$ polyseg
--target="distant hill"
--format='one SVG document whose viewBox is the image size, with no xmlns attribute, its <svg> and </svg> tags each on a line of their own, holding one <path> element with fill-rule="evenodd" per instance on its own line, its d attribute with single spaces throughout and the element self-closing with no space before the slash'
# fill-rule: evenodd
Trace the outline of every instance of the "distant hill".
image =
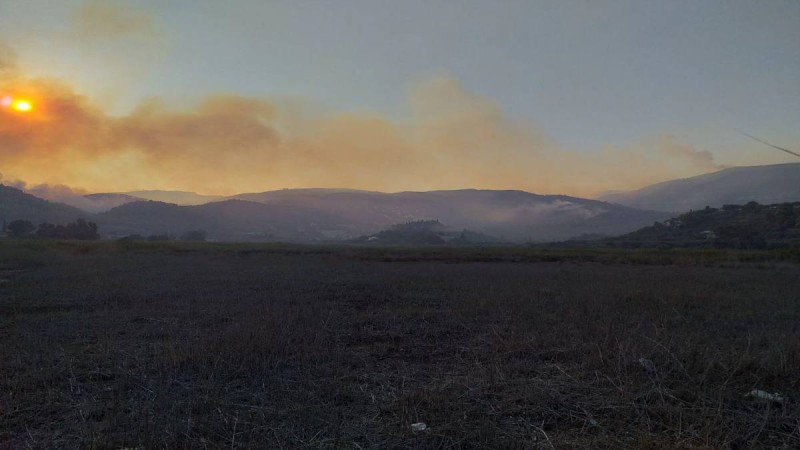
<svg viewBox="0 0 800 450">
<path fill-rule="evenodd" d="M 0 184 L 0 225 L 3 221 L 7 223 L 13 220 L 21 219 L 30 221 L 37 225 L 42 222 L 59 223 L 65 223 L 72 222 L 79 218 L 90 218 L 91 214 L 74 207 L 59 203 L 47 201 L 12 187 Z"/>
<path fill-rule="evenodd" d="M 615 235 L 627 232 L 666 218 L 669 214 L 653 211 L 644 211 L 604 202 L 560 195 L 538 195 L 522 191 L 482 190 L 471 189 L 442 191 L 386 193 L 333 189 L 291 189 L 259 193 L 238 195 L 234 198 L 272 205 L 292 205 L 326 213 L 345 219 L 362 235 L 375 233 L 395 224 L 420 220 L 438 220 L 455 229 L 466 229 L 507 241 L 543 241 L 561 239 L 588 233 Z"/>
<path fill-rule="evenodd" d="M 196 205 L 180 205 L 168 202 L 144 201 L 130 194 L 93 194 L 83 197 L 81 201 L 87 212 L 61 204 L 47 202 L 14 189 L 15 198 L 1 203 L 5 209 L 20 203 L 19 195 L 26 195 L 27 209 L 16 214 L 37 220 L 47 217 L 51 221 L 73 221 L 80 216 L 97 222 L 104 237 L 120 237 L 131 234 L 170 234 L 177 237 L 190 230 L 204 230 L 213 240 L 270 241 L 278 240 L 299 242 L 342 241 L 375 234 L 396 224 L 414 221 L 439 220 L 454 231 L 469 230 L 473 238 L 490 235 L 492 240 L 508 242 L 539 242 L 565 239 L 586 234 L 618 235 L 669 217 L 666 213 L 639 210 L 610 203 L 565 196 L 538 195 L 520 191 L 473 190 L 385 193 L 340 189 L 298 189 L 239 195 L 232 198 Z M 178 193 L 186 201 L 198 201 L 209 197 L 188 193 Z M 162 191 L 139 191 L 139 195 Z"/>
<path fill-rule="evenodd" d="M 728 248 L 764 248 L 800 246 L 800 202 L 765 205 L 751 202 L 744 205 L 728 205 L 722 208 L 706 208 L 690 212 L 619 237 L 606 240 L 605 244 L 626 247 L 705 247 Z"/>
<path fill-rule="evenodd" d="M 223 200 L 225 196 L 203 195 L 192 192 L 182 191 L 145 190 L 120 193 L 96 193 L 68 198 L 61 200 L 66 203 L 92 213 L 100 213 L 125 204 L 140 201 L 153 201 L 173 204 L 178 205 L 200 205 L 216 201 Z"/>
<path fill-rule="evenodd" d="M 153 234 L 170 234 L 178 235 L 191 229 L 193 224 L 198 224 L 202 219 L 186 208 L 174 204 L 152 201 L 137 201 L 123 204 L 108 211 L 97 215 L 97 220 L 102 235 Z M 199 226 L 193 228 L 203 228 Z"/>
<path fill-rule="evenodd" d="M 153 201 L 143 201 L 124 204 L 96 216 L 102 232 L 107 235 L 120 236 L 131 234 L 166 234 L 178 236 L 188 231 L 200 229 L 206 231 L 210 239 L 238 241 L 308 241 L 337 240 L 356 233 L 345 219 L 331 216 L 326 213 L 288 205 L 270 205 L 239 200 L 227 200 L 201 205 L 185 206 Z"/>
<path fill-rule="evenodd" d="M 730 168 L 712 173 L 689 178 L 674 180 L 652 185 L 635 191 L 610 193 L 600 197 L 603 200 L 637 208 L 667 211 L 688 211 L 694 209 L 700 209 L 706 206 L 719 207 L 726 204 L 744 204 L 751 201 L 767 204 L 800 201 L 800 163 Z"/>
<path fill-rule="evenodd" d="M 71 205 L 93 213 L 103 212 L 118 206 L 138 201 L 144 200 L 143 198 L 131 196 L 131 195 L 115 193 L 98 193 L 96 194 L 90 194 L 82 196 L 79 200 L 69 202 Z"/>
<path fill-rule="evenodd" d="M 198 194 L 193 192 L 179 191 L 151 190 L 144 190 L 142 191 L 134 191 L 121 193 L 121 194 L 146 200 L 158 201 L 167 203 L 171 203 L 179 205 L 199 205 L 220 200 L 226 198 L 223 196 Z"/>
</svg>

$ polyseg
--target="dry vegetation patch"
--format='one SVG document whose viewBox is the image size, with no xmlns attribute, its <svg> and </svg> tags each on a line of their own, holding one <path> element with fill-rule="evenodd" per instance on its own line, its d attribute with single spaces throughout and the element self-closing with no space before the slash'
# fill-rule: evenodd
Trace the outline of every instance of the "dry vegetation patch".
<svg viewBox="0 0 800 450">
<path fill-rule="evenodd" d="M 796 448 L 800 444 L 800 266 L 774 261 L 765 254 L 741 253 L 554 252 L 532 249 L 411 250 L 224 245 L 16 244 L 0 242 L 0 448 L 128 447 L 211 448 L 227 447 L 564 448 Z M 782 402 L 744 396 L 755 389 L 782 394 Z M 425 422 L 427 430 L 412 432 L 411 423 Z"/>
</svg>

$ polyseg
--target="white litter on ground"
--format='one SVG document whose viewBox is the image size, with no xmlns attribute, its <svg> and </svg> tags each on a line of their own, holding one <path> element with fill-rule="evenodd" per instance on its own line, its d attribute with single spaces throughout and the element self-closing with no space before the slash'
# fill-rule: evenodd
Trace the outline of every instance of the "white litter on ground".
<svg viewBox="0 0 800 450">
<path fill-rule="evenodd" d="M 427 429 L 427 425 L 422 422 L 418 422 L 420 423 L 415 423 L 411 425 L 411 428 L 413 432 L 419 432 L 424 431 Z"/>
<path fill-rule="evenodd" d="M 745 397 L 750 397 L 763 400 L 772 401 L 779 403 L 784 403 L 784 397 L 778 393 L 771 393 L 761 390 L 755 389 L 745 394 Z"/>
</svg>

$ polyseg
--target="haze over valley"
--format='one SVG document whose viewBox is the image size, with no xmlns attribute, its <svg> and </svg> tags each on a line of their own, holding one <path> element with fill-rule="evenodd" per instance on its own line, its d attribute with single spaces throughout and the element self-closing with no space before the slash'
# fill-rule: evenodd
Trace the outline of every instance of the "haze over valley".
<svg viewBox="0 0 800 450">
<path fill-rule="evenodd" d="M 452 232 L 466 230 L 484 235 L 483 239 L 493 242 L 543 242 L 582 238 L 597 238 L 627 233 L 690 210 L 756 201 L 767 204 L 800 201 L 800 163 L 778 165 L 731 168 L 710 174 L 662 183 L 631 192 L 608 194 L 601 201 L 559 195 L 539 195 L 522 191 L 466 190 L 387 193 L 346 189 L 287 189 L 229 196 L 212 196 L 176 191 L 147 191 L 77 195 L 70 190 L 59 190 L 58 202 L 45 202 L 9 187 L 3 188 L 4 207 L 0 208 L 0 218 L 7 222 L 15 218 L 30 217 L 39 221 L 65 221 L 84 216 L 98 222 L 103 237 L 118 238 L 130 235 L 165 235 L 177 237 L 190 230 L 204 230 L 212 240 L 239 241 L 344 242 L 375 233 L 394 225 L 421 220 L 438 220 Z M 54 190 L 33 189 L 28 192 L 49 194 Z"/>
</svg>

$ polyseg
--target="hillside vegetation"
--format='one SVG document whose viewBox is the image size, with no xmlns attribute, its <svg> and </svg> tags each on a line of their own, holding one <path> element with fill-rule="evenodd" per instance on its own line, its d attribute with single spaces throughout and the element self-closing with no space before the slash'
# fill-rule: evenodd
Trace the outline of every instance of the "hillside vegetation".
<svg viewBox="0 0 800 450">
<path fill-rule="evenodd" d="M 755 249 L 800 246 L 800 202 L 765 205 L 752 202 L 743 205 L 726 205 L 721 208 L 708 208 L 689 212 L 663 222 L 658 222 L 651 226 L 605 242 L 625 247 L 703 247 Z"/>
</svg>

